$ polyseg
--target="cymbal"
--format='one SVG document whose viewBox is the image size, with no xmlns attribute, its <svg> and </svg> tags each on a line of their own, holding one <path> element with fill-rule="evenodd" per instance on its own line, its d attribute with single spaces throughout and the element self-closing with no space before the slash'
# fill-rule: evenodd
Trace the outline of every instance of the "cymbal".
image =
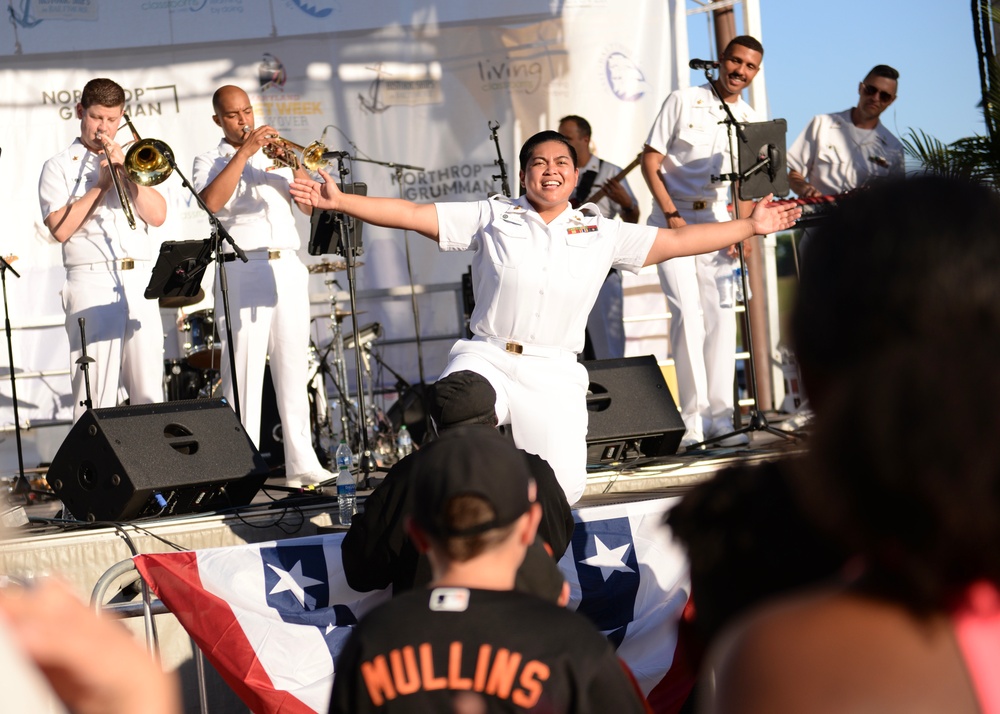
<svg viewBox="0 0 1000 714">
<path fill-rule="evenodd" d="M 309 265 L 308 269 L 311 274 L 321 273 L 336 272 L 343 271 L 347 269 L 346 261 L 339 261 L 329 262 L 325 261 L 320 263 Z M 355 267 L 359 267 L 364 265 L 364 261 L 355 261 Z"/>
<path fill-rule="evenodd" d="M 158 299 L 159 307 L 164 308 L 178 308 L 185 307 L 196 304 L 205 299 L 205 291 L 200 287 L 198 293 L 192 296 L 176 296 L 162 297 Z"/>
</svg>

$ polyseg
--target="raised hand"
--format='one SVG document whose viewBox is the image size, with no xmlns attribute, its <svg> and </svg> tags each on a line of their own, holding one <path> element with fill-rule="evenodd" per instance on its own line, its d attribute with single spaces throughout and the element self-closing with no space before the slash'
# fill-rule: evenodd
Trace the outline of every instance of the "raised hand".
<svg viewBox="0 0 1000 714">
<path fill-rule="evenodd" d="M 801 215 L 801 206 L 786 204 L 770 204 L 774 194 L 769 194 L 756 203 L 750 217 L 756 235 L 766 235 L 791 228 Z"/>
</svg>

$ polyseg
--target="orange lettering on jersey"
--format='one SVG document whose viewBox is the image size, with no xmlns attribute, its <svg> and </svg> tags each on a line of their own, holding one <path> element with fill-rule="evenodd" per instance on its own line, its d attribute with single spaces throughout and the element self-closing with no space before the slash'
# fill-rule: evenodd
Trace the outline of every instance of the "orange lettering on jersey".
<svg viewBox="0 0 1000 714">
<path fill-rule="evenodd" d="M 370 699 L 375 706 L 380 706 L 388 699 L 394 699 L 396 695 L 390 675 L 388 666 L 384 655 L 379 655 L 372 662 L 361 662 L 361 671 Z"/>
<path fill-rule="evenodd" d="M 489 670 L 490 659 L 492 652 L 492 645 L 484 644 L 480 646 L 477 658 L 474 676 L 473 689 L 478 692 L 484 691 Z"/>
<path fill-rule="evenodd" d="M 485 693 L 497 696 L 504 699 L 508 699 L 523 656 L 519 653 L 512 653 L 504 648 L 499 648 L 496 653 L 486 686 Z"/>
<path fill-rule="evenodd" d="M 455 641 L 450 644 L 449 650 L 448 667 L 448 689 L 454 691 L 471 689 L 472 685 L 472 679 L 461 677 L 462 659 L 462 642 Z"/>
<path fill-rule="evenodd" d="M 430 643 L 424 643 L 419 646 L 420 658 L 420 666 L 424 691 L 430 691 L 444 689 L 447 685 L 447 680 L 445 676 L 435 677 L 434 673 L 433 652 L 432 647 Z"/>
<path fill-rule="evenodd" d="M 420 689 L 421 680 L 414 647 L 409 645 L 400 649 L 394 649 L 389 653 L 393 680 L 398 694 L 403 695 L 412 694 Z"/>
<path fill-rule="evenodd" d="M 530 709 L 536 705 L 540 698 L 543 690 L 542 682 L 549 680 L 551 672 L 549 666 L 537 660 L 532 660 L 527 663 L 522 671 L 519 679 L 520 689 L 514 691 L 510 700 L 519 707 Z"/>
</svg>

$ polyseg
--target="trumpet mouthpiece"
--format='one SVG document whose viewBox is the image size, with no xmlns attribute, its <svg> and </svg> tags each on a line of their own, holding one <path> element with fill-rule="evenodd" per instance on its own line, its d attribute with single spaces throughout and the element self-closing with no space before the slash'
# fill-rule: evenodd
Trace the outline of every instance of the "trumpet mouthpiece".
<svg viewBox="0 0 1000 714">
<path fill-rule="evenodd" d="M 242 128 L 243 133 L 246 134 L 250 133 L 252 131 L 249 125 L 244 125 Z"/>
</svg>

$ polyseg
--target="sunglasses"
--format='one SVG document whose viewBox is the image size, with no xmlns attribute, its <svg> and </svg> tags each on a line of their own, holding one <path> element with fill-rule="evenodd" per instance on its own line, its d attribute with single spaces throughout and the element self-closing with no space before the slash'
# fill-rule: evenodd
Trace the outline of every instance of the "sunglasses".
<svg viewBox="0 0 1000 714">
<path fill-rule="evenodd" d="M 877 94 L 880 101 L 884 103 L 890 103 L 894 98 L 894 96 L 887 92 L 871 85 L 862 82 L 861 85 L 863 91 L 866 96 L 874 96 Z"/>
</svg>

